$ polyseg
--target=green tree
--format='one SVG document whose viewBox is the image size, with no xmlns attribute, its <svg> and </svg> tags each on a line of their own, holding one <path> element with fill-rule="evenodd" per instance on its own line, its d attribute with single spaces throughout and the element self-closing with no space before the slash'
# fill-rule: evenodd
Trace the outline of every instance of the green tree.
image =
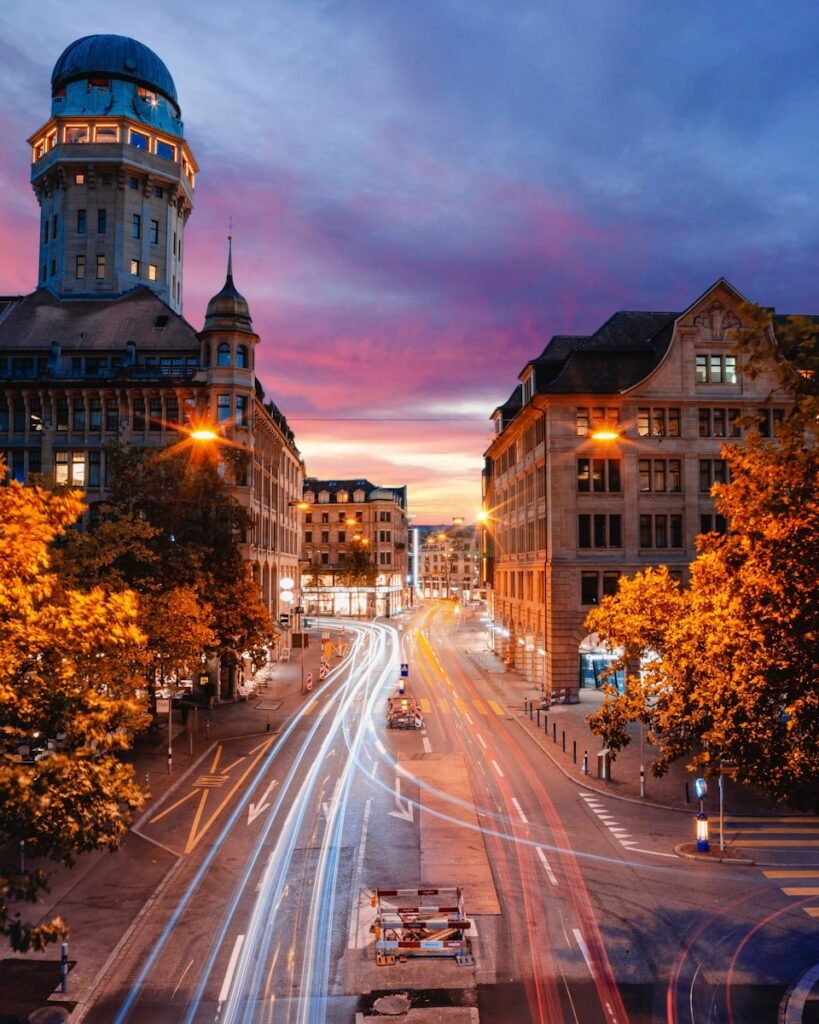
<svg viewBox="0 0 819 1024">
<path fill-rule="evenodd" d="M 586 618 L 587 627 L 622 654 L 619 664 L 631 670 L 628 689 L 622 697 L 610 692 L 602 709 L 590 718 L 591 726 L 615 752 L 628 742 L 627 724 L 639 719 L 647 725 L 649 739 L 661 748 L 654 772 L 661 775 L 673 761 L 685 757 L 705 775 L 716 775 L 721 758 L 733 762 L 739 781 L 760 785 L 776 798 L 819 811 L 819 690 L 815 684 L 819 665 L 819 503 L 817 499 L 816 376 L 809 358 L 800 364 L 807 342 L 815 328 L 810 320 L 787 324 L 789 343 L 785 351 L 772 344 L 769 315 L 738 343 L 740 353 L 750 352 L 751 374 L 771 370 L 793 402 L 780 439 L 765 439 L 751 428 L 742 446 L 725 445 L 722 453 L 730 468 L 730 482 L 713 488 L 717 509 L 730 523 L 727 534 L 701 536 L 688 587 L 683 590 L 664 567 L 648 570 L 627 581 Z"/>
<path fill-rule="evenodd" d="M 118 847 L 126 831 L 130 814 L 144 800 L 131 768 L 116 756 L 130 745 L 131 734 L 148 722 L 140 653 L 144 639 L 138 628 L 136 595 L 95 588 L 81 591 L 65 587 L 51 566 L 51 545 L 81 516 L 84 507 L 78 492 L 56 493 L 11 482 L 0 489 L 0 842 L 15 848 L 22 840 L 31 854 L 71 864 L 79 852 Z M 42 948 L 66 933 L 66 924 L 58 919 L 38 927 L 23 920 L 20 912 L 9 908 L 10 901 L 34 900 L 47 882 L 45 872 L 18 874 L 2 870 L 0 874 L 0 933 L 8 936 L 14 949 Z"/>
</svg>

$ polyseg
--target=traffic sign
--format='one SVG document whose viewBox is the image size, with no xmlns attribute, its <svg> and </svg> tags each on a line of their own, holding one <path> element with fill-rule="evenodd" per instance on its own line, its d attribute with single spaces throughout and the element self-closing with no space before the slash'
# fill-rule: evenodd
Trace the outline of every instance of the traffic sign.
<svg viewBox="0 0 819 1024">
<path fill-rule="evenodd" d="M 156 709 L 158 715 L 169 713 L 171 708 L 171 700 L 168 698 L 157 698 L 156 703 Z"/>
<path fill-rule="evenodd" d="M 285 613 L 281 613 L 279 617 L 279 621 L 280 625 L 285 626 L 289 625 L 289 614 Z"/>
<path fill-rule="evenodd" d="M 313 677 L 312 673 L 308 673 L 306 677 L 306 688 L 308 692 L 312 690 L 313 682 Z"/>
<path fill-rule="evenodd" d="M 408 677 L 408 663 L 401 663 L 401 677 L 405 678 Z"/>
</svg>

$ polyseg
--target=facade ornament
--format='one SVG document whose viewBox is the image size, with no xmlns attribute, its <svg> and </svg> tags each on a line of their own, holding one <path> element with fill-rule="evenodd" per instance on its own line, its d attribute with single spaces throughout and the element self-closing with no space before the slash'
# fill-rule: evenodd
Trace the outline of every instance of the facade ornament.
<svg viewBox="0 0 819 1024">
<path fill-rule="evenodd" d="M 739 327 L 740 322 L 737 316 L 725 307 L 723 303 L 717 300 L 695 318 L 694 323 L 700 330 L 704 340 L 719 341 L 724 341 L 726 332 Z"/>
</svg>

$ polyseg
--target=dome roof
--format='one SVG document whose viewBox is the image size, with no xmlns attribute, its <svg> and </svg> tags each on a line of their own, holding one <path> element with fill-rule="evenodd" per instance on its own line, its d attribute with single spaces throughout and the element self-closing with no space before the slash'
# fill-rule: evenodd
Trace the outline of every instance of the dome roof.
<svg viewBox="0 0 819 1024">
<path fill-rule="evenodd" d="M 117 35 L 91 35 L 76 40 L 66 48 L 56 63 L 51 78 L 53 94 L 70 82 L 77 79 L 98 75 L 130 80 L 161 93 L 178 106 L 175 84 L 167 68 L 161 59 L 145 45 L 131 38 Z"/>
<path fill-rule="evenodd" d="M 247 301 L 238 291 L 234 285 L 232 271 L 232 246 L 229 239 L 228 269 L 225 283 L 221 290 L 210 299 L 206 310 L 204 330 L 236 330 L 252 333 L 252 322 Z"/>
</svg>

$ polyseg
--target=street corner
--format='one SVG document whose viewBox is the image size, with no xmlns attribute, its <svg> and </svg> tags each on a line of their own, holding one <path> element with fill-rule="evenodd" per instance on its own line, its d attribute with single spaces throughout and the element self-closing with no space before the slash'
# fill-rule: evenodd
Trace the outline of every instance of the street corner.
<svg viewBox="0 0 819 1024">
<path fill-rule="evenodd" d="M 752 866 L 756 863 L 744 851 L 734 848 L 727 848 L 720 850 L 719 846 L 709 845 L 708 850 L 701 850 L 697 848 L 697 844 L 689 842 L 674 846 L 674 853 L 681 858 L 708 863 L 723 863 L 740 866 Z"/>
</svg>

